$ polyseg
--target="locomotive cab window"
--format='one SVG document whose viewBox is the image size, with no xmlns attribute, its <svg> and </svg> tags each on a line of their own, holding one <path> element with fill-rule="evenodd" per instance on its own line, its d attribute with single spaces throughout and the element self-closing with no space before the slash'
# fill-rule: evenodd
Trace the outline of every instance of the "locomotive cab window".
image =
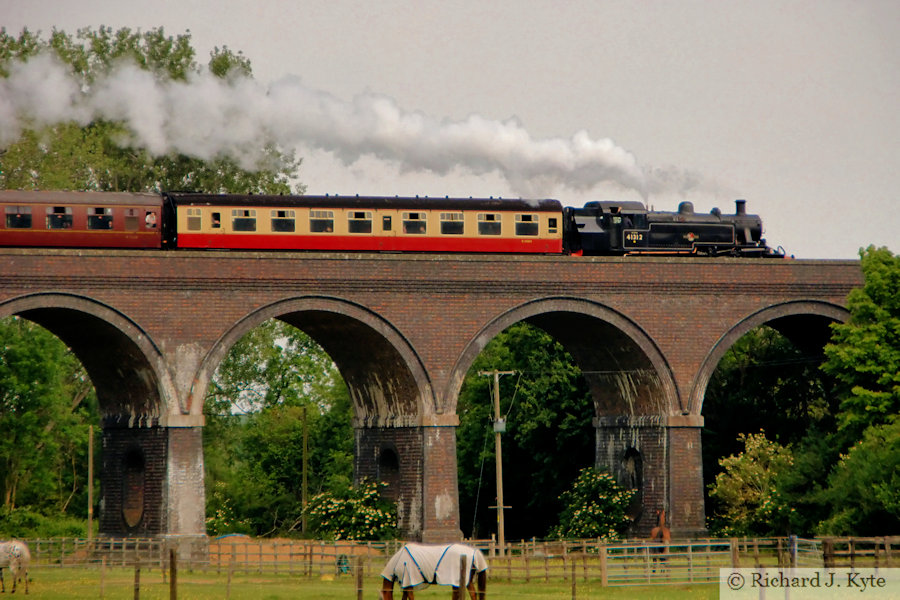
<svg viewBox="0 0 900 600">
<path fill-rule="evenodd" d="M 538 227 L 538 214 L 517 214 L 515 217 L 515 232 L 517 236 L 537 236 L 539 232 Z"/>
<path fill-rule="evenodd" d="M 256 231 L 256 211 L 251 209 L 234 209 L 232 212 L 232 230 L 239 232 L 252 232 Z"/>
<path fill-rule="evenodd" d="M 89 209 L 87 221 L 87 228 L 93 230 L 109 230 L 113 228 L 113 221 L 112 208 L 108 207 L 96 207 Z"/>
<path fill-rule="evenodd" d="M 199 231 L 202 226 L 202 212 L 200 208 L 187 208 L 187 229 L 191 231 Z"/>
<path fill-rule="evenodd" d="M 271 218 L 271 230 L 274 232 L 279 232 L 290 233 L 295 232 L 295 211 L 291 210 L 272 210 L 270 214 Z"/>
<path fill-rule="evenodd" d="M 367 234 L 372 233 L 372 215 L 371 211 L 350 211 L 348 214 L 348 232 L 350 233 Z"/>
<path fill-rule="evenodd" d="M 46 225 L 47 229 L 69 229 L 72 227 L 73 219 L 73 211 L 72 207 L 66 207 L 56 206 L 54 207 L 48 207 L 47 210 Z"/>
<path fill-rule="evenodd" d="M 426 213 L 422 212 L 404 212 L 402 215 L 403 233 L 408 234 L 425 234 L 427 230 L 426 221 Z"/>
<path fill-rule="evenodd" d="M 310 222 L 309 220 L 310 231 L 314 233 L 329 233 L 334 231 L 334 215 L 333 211 L 325 210 L 311 210 L 310 213 Z"/>
<path fill-rule="evenodd" d="M 478 235 L 501 235 L 501 221 L 500 214 L 496 213 L 480 213 L 477 215 L 478 227 Z"/>
<path fill-rule="evenodd" d="M 32 227 L 32 218 L 31 207 L 27 206 L 7 206 L 5 210 L 6 216 L 6 227 L 10 229 L 28 229 Z"/>
<path fill-rule="evenodd" d="M 452 212 L 448 213 L 440 213 L 440 219 L 441 235 L 462 235 L 464 232 L 464 218 L 462 212 Z"/>
</svg>

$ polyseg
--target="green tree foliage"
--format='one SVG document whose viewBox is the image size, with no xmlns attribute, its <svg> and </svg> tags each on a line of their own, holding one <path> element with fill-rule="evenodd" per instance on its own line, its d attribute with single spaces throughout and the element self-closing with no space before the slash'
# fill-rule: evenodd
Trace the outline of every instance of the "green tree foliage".
<svg viewBox="0 0 900 600">
<path fill-rule="evenodd" d="M 827 486 L 819 495 L 830 512 L 818 528 L 818 532 L 845 535 L 883 535 L 900 531 L 900 400 L 900 259 L 885 248 L 870 247 L 861 253 L 861 266 L 864 276 L 864 285 L 852 291 L 847 300 L 851 315 L 847 323 L 833 325 L 832 342 L 825 347 L 827 359 L 822 368 L 837 379 L 843 391 L 837 434 L 833 437 L 833 447 L 845 449 L 828 477 Z"/>
<path fill-rule="evenodd" d="M 457 437 L 461 520 L 466 535 L 485 536 L 495 531 L 496 512 L 488 507 L 496 504 L 492 389 L 493 379 L 478 374 L 488 370 L 516 370 L 516 375 L 501 378 L 501 411 L 507 418 L 506 431 L 503 435 L 504 501 L 513 508 L 506 513 L 506 532 L 509 539 L 544 536 L 555 523 L 561 509 L 560 496 L 582 467 L 594 463 L 593 405 L 583 377 L 564 348 L 545 332 L 522 322 L 511 327 L 493 339 L 475 361 L 466 378 L 458 403 L 460 425 Z"/>
<path fill-rule="evenodd" d="M 744 452 L 721 459 L 720 463 L 723 469 L 711 487 L 710 495 L 718 499 L 719 512 L 713 519 L 714 530 L 723 535 L 784 535 L 789 533 L 792 511 L 779 486 L 779 478 L 789 471 L 793 463 L 793 455 L 789 449 L 776 442 L 768 440 L 763 432 L 748 435 L 742 434 L 738 437 L 744 445 Z"/>
<path fill-rule="evenodd" d="M 879 536 L 900 531 L 900 420 L 887 425 L 874 425 L 867 428 L 861 440 L 850 448 L 840 459 L 829 478 L 828 487 L 822 494 L 830 509 L 830 516 L 819 525 L 819 533 L 835 535 Z"/>
<path fill-rule="evenodd" d="M 860 439 L 867 427 L 888 424 L 896 421 L 900 412 L 900 256 L 895 256 L 885 248 L 870 247 L 861 253 L 861 267 L 865 278 L 863 286 L 852 291 L 848 297 L 848 304 L 851 316 L 847 323 L 833 325 L 833 341 L 825 349 L 827 360 L 822 368 L 837 379 L 843 388 L 843 398 L 838 425 L 844 447 Z"/>
<path fill-rule="evenodd" d="M 269 147 L 264 149 L 264 156 L 252 171 L 241 167 L 233 159 L 223 156 L 206 161 L 181 154 L 155 156 L 129 143 L 130 133 L 122 123 L 96 119 L 86 125 L 70 122 L 27 130 L 0 154 L 0 189 L 73 189 L 107 191 L 145 191 L 186 190 L 217 192 L 272 194 L 302 192 L 304 186 L 291 186 L 300 163 L 292 153 Z M 95 81 L 121 61 L 131 61 L 162 80 L 182 81 L 199 71 L 189 34 L 168 37 L 161 27 L 142 32 L 125 28 L 114 31 L 106 26 L 95 29 L 81 29 L 74 36 L 54 29 L 47 40 L 27 29 L 15 37 L 0 28 L 0 76 L 8 76 L 13 61 L 23 61 L 45 52 L 52 52 L 69 67 L 81 85 L 82 93 L 88 93 Z M 250 62 L 240 52 L 236 53 L 225 47 L 213 49 L 206 68 L 218 77 L 251 76 Z"/>
<path fill-rule="evenodd" d="M 703 432 L 704 468 L 710 484 L 718 471 L 717 464 L 719 457 L 735 454 L 744 447 L 738 435 L 765 430 L 771 438 L 785 445 L 799 443 L 811 432 L 818 436 L 833 429 L 838 402 L 831 379 L 820 372 L 821 356 L 809 356 L 772 328 L 763 325 L 751 331 L 736 342 L 723 356 L 707 387 L 703 408 L 705 427 Z"/>
<path fill-rule="evenodd" d="M 344 540 L 378 540 L 396 538 L 397 516 L 396 505 L 381 498 L 379 488 L 386 485 L 366 481 L 357 486 L 344 486 L 343 488 L 321 493 L 312 498 L 307 510 L 312 527 L 325 539 Z"/>
<path fill-rule="evenodd" d="M 64 515 L 86 516 L 87 498 L 87 457 L 89 425 L 99 421 L 98 406 L 92 385 L 80 363 L 62 342 L 45 329 L 16 316 L 0 321 L 0 454 L 0 492 L 2 500 L 0 534 L 21 536 L 31 533 L 46 533 L 45 517 L 60 518 Z"/>
<path fill-rule="evenodd" d="M 300 331 L 280 321 L 271 320 L 248 333 L 236 343 L 221 364 L 210 385 L 206 401 L 207 428 L 204 437 L 209 526 L 216 533 L 238 532 L 260 534 L 297 532 L 300 528 L 302 513 L 302 472 L 304 426 L 308 437 L 310 498 L 317 492 L 343 490 L 352 483 L 353 437 L 351 426 L 351 406 L 346 387 L 331 360 L 316 343 Z"/>
<path fill-rule="evenodd" d="M 570 488 L 561 495 L 563 509 L 559 517 L 559 524 L 550 531 L 549 537 L 564 539 L 600 538 L 607 541 L 618 540 L 625 532 L 632 522 L 626 513 L 629 505 L 636 492 L 619 486 L 610 474 L 589 467 L 581 470 Z"/>
</svg>

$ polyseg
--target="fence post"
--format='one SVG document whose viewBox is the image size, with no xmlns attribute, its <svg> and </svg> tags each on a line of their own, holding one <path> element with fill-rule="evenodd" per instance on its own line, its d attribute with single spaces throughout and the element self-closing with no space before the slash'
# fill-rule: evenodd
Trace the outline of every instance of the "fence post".
<svg viewBox="0 0 900 600">
<path fill-rule="evenodd" d="M 571 561 L 571 582 L 572 600 L 576 600 L 577 597 L 576 592 L 576 560 Z"/>
<path fill-rule="evenodd" d="M 826 538 L 822 540 L 823 560 L 823 566 L 827 569 L 834 568 L 835 564 L 834 543 L 833 538 Z"/>
<path fill-rule="evenodd" d="M 608 572 L 607 551 L 607 547 L 605 543 L 598 546 L 598 550 L 600 562 L 601 574 L 601 587 L 608 587 Z"/>
<path fill-rule="evenodd" d="M 170 574 L 169 580 L 170 596 L 170 600 L 177 600 L 177 557 L 175 548 L 170 548 L 169 552 Z"/>
<path fill-rule="evenodd" d="M 739 540 L 736 538 L 731 538 L 730 544 L 731 548 L 731 556 L 732 568 L 740 568 L 740 562 L 739 553 L 740 555 Z"/>
<path fill-rule="evenodd" d="M 363 600 L 363 565 L 361 556 L 355 556 L 355 563 L 357 596 L 357 600 Z"/>
<path fill-rule="evenodd" d="M 140 594 L 140 565 L 136 561 L 135 565 L 134 578 L 134 600 L 139 600 Z"/>
</svg>

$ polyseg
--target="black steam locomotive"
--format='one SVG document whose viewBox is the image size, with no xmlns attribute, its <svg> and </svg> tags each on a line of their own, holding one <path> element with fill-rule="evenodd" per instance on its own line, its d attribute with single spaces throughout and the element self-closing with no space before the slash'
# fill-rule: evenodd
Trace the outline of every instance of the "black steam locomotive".
<svg viewBox="0 0 900 600">
<path fill-rule="evenodd" d="M 590 202 L 582 208 L 565 208 L 566 221 L 571 233 L 567 235 L 570 252 L 591 255 L 682 254 L 708 256 L 729 256 L 784 257 L 784 249 L 770 249 L 762 237 L 763 228 L 760 216 L 746 214 L 746 200 L 736 200 L 735 215 L 725 215 L 717 207 L 708 214 L 695 214 L 692 202 L 681 202 L 677 212 L 650 211 L 640 202 L 612 202 L 608 201 Z"/>
</svg>

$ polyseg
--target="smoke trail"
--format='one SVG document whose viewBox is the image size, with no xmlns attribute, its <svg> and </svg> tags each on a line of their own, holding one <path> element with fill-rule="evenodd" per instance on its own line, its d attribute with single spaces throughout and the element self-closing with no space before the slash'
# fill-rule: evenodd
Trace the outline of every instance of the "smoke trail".
<svg viewBox="0 0 900 600">
<path fill-rule="evenodd" d="M 261 159 L 263 147 L 272 142 L 284 148 L 329 151 L 349 166 L 366 155 L 399 164 L 402 171 L 427 171 L 443 175 L 460 166 L 476 174 L 499 172 L 515 192 L 527 197 L 556 186 L 586 191 L 601 183 L 615 183 L 644 194 L 649 190 L 676 189 L 690 180 L 669 170 L 663 178 L 638 166 L 636 157 L 607 138 L 595 139 L 583 130 L 568 138 L 534 139 L 517 119 L 498 121 L 474 115 L 459 121 L 439 120 L 421 113 L 404 110 L 388 97 L 366 92 L 346 102 L 328 93 L 306 87 L 297 77 L 286 77 L 266 87 L 249 78 L 220 79 L 207 72 L 192 75 L 186 82 L 162 80 L 130 63 L 122 63 L 88 87 L 80 84 L 65 65 L 49 53 L 11 65 L 9 78 L 0 80 L 0 149 L 14 142 L 25 128 L 73 120 L 83 125 L 97 118 L 124 122 L 132 136 L 127 143 L 159 155 L 175 152 L 206 160 L 228 155 L 250 170 Z"/>
</svg>

